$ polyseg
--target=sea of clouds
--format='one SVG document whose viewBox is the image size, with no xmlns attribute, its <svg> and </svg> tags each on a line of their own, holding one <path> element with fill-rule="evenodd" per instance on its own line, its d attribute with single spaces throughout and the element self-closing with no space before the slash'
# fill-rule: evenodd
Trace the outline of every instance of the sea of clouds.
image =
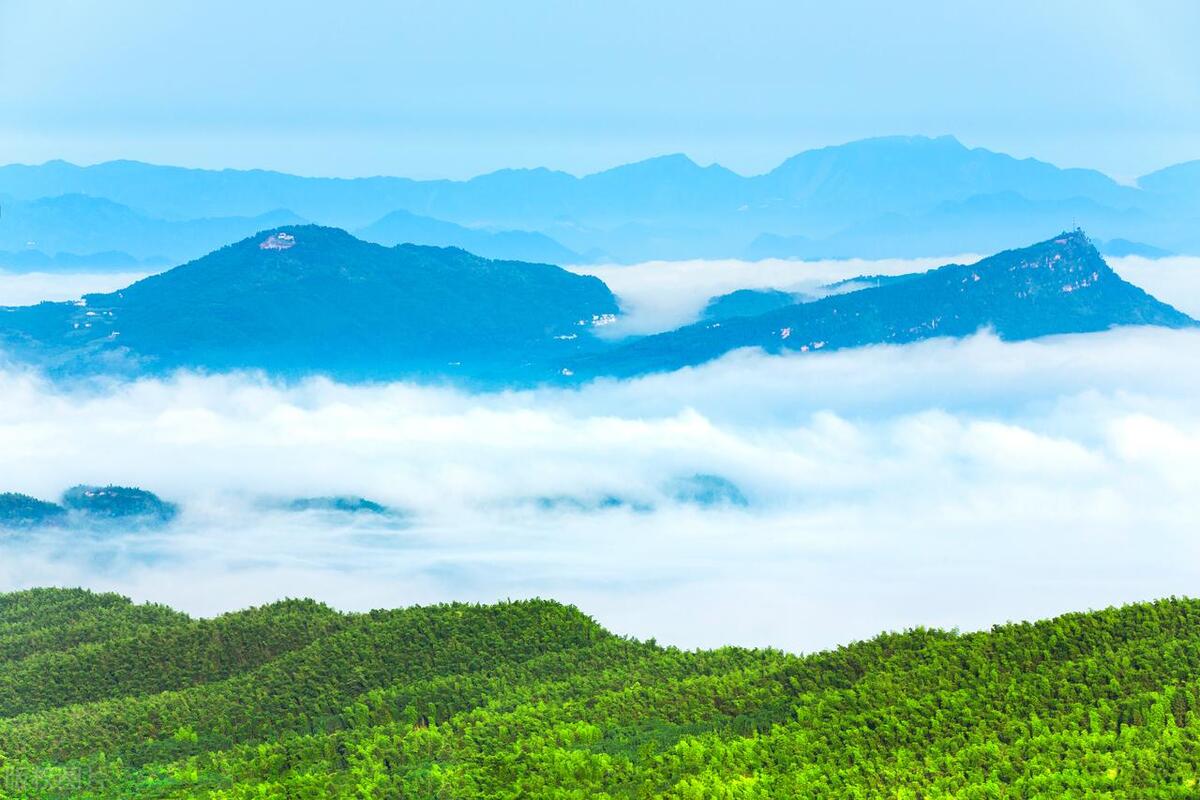
<svg viewBox="0 0 1200 800">
<path fill-rule="evenodd" d="M 249 373 L 63 387 L 12 365 L 0 372 L 0 488 L 52 499 L 70 484 L 111 482 L 145 487 L 182 504 L 181 519 L 168 529 L 117 534 L 48 533 L 0 538 L 0 588 L 82 584 L 209 614 L 288 596 L 312 596 L 347 609 L 540 595 L 575 603 L 615 631 L 691 647 L 733 643 L 810 650 L 912 625 L 983 627 L 997 622 L 1197 591 L 1200 586 L 1200 332 L 1127 327 L 1104 333 L 1005 344 L 991 335 L 821 354 L 768 357 L 746 350 L 702 367 L 626 381 L 601 380 L 583 387 L 480 394 L 404 383 L 352 387 L 321 380 L 285 385 Z M 916 262 L 692 262 L 614 268 L 609 280 L 627 308 L 640 308 L 642 330 L 689 320 L 711 295 L 748 285 L 796 290 L 855 275 L 912 271 Z M 1113 260 L 1121 274 L 1186 311 L 1200 315 L 1200 259 Z M 400 520 L 281 511 L 278 503 L 297 496 L 358 494 L 406 511 Z M 738 487 L 748 503 L 704 505 L 679 497 L 671 488 L 697 474 L 721 476 Z"/>
<path fill-rule="evenodd" d="M 124 287 L 146 276 L 145 272 L 84 272 L 68 273 L 7 271 L 0 267 L 0 306 L 16 306 L 31 305 L 44 301 L 63 301 L 74 300 L 85 294 L 110 292 Z"/>
</svg>

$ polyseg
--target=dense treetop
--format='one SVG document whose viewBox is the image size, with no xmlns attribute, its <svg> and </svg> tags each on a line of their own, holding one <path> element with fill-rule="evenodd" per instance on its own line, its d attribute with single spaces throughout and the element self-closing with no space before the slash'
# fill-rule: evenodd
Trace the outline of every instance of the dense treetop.
<svg viewBox="0 0 1200 800">
<path fill-rule="evenodd" d="M 574 608 L 539 600 L 485 606 L 456 604 L 346 615 L 309 601 L 291 600 L 206 620 L 83 590 L 43 589 L 0 596 L 0 797 L 447 798 L 1113 797 L 1195 797 L 1200 766 L 1200 602 L 1172 599 L 966 633 L 916 629 L 807 656 L 735 648 L 688 652 L 613 636 Z"/>
</svg>

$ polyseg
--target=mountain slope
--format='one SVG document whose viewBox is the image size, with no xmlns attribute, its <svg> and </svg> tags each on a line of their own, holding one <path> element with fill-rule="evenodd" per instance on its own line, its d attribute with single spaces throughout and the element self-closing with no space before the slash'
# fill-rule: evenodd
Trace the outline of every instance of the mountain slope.
<svg viewBox="0 0 1200 800">
<path fill-rule="evenodd" d="M 213 369 L 258 368 L 283 376 L 327 374 L 340 379 L 455 378 L 509 385 L 600 376 L 630 376 L 703 363 L 736 348 L 759 347 L 770 353 L 825 350 L 881 343 L 901 344 L 940 336 L 966 336 L 988 327 L 1007 340 L 1102 330 L 1119 325 L 1192 326 L 1193 320 L 1121 279 L 1110 269 L 1088 239 L 1078 230 L 1024 249 L 1003 252 L 972 265 L 952 265 L 802 304 L 778 294 L 734 293 L 717 304 L 714 317 L 685 328 L 624 343 L 606 342 L 593 335 L 594 327 L 615 319 L 617 300 L 600 280 L 548 265 L 486 260 L 457 249 L 402 245 L 390 248 L 363 242 L 337 229 L 303 225 L 256 236 L 114 293 L 89 295 L 83 301 L 0 309 L 0 346 L 10 355 L 46 367 L 53 375 L 98 372 L 142 374 L 182 367 Z"/>
<path fill-rule="evenodd" d="M 1086 237 L 1078 230 L 1026 248 L 1003 252 L 971 265 L 949 265 L 908 279 L 802 304 L 788 306 L 753 317 L 740 317 L 717 323 L 705 322 L 639 340 L 612 351 L 582 358 L 571 367 L 578 378 L 599 375 L 627 376 L 700 364 L 740 347 L 759 347 L 770 353 L 825 350 L 881 343 L 898 344 L 941 336 L 966 336 L 988 327 L 1003 338 L 1017 340 L 1052 334 L 1097 331 L 1120 325 L 1157 325 L 1188 328 L 1197 322 L 1121 279 L 1108 266 Z"/>
<path fill-rule="evenodd" d="M 1200 601 L 1173 599 L 962 633 L 917 628 L 807 656 L 739 648 L 686 652 L 613 636 L 574 608 L 540 600 L 481 606 L 459 604 L 345 615 L 299 600 L 202 621 L 80 590 L 37 590 L 0 597 L 0 626 L 36 630 L 42 609 L 53 632 L 63 609 L 112 620 L 111 638 L 85 648 L 65 646 L 37 657 L 56 665 L 60 696 L 105 698 L 0 718 L 0 796 L 16 798 L 349 798 L 376 797 L 535 798 L 568 797 L 658 798 L 905 797 L 1195 797 L 1200 767 Z M 187 689 L 153 692 L 159 665 L 186 665 L 195 653 L 219 666 Z M 271 655 L 251 634 L 274 619 L 308 644 Z M 32 664 L 0 662 L 0 675 L 32 674 Z M 28 681 L 20 690 L 47 703 L 54 695 Z M 132 649 L 134 638 L 180 647 Z M 321 621 L 299 637 L 306 614 Z"/>
<path fill-rule="evenodd" d="M 1194 212 L 1200 212 L 1200 159 L 1167 167 L 1139 178 L 1138 186 L 1161 197 L 1189 207 Z"/>
<path fill-rule="evenodd" d="M 754 179 L 762 196 L 779 198 L 823 216 L 831 212 L 863 218 L 883 213 L 909 214 L 931 209 L 943 203 L 963 201 L 972 196 L 1014 192 L 1033 202 L 1085 197 L 1099 203 L 1122 205 L 1132 200 L 1138 193 L 1093 170 L 1065 169 L 1034 159 L 1018 159 L 981 148 L 967 148 L 953 137 L 892 136 L 864 140 L 805 152 L 791 158 L 767 174 Z"/>
<path fill-rule="evenodd" d="M 171 265 L 171 261 L 165 257 L 153 256 L 141 259 L 121 251 L 111 251 L 76 253 L 65 252 L 47 253 L 37 249 L 27 248 L 15 251 L 0 251 L 0 271 L 13 273 L 52 272 L 84 272 L 93 273 L 99 271 L 111 272 L 139 270 L 145 272 L 156 271 Z"/>
<path fill-rule="evenodd" d="M 735 317 L 756 316 L 780 308 L 793 305 L 806 299 L 794 293 L 770 289 L 740 289 L 710 299 L 701 313 L 701 317 L 704 321 L 711 322 Z"/>
<path fill-rule="evenodd" d="M 942 202 L 930 209 L 908 215 L 893 211 L 852 224 L 829 236 L 816 240 L 806 237 L 759 236 L 745 251 L 746 257 L 758 259 L 766 257 L 804 258 L 868 258 L 913 257 L 931 254 L 986 253 L 1016 247 L 1045 233 L 1048 224 L 1076 222 L 1087 229 L 1112 231 L 1143 229 L 1151 218 L 1140 209 L 1116 209 L 1079 197 L 1034 202 L 1014 190 L 997 193 L 972 195 L 966 199 Z"/>
<path fill-rule="evenodd" d="M 36 166 L 14 165 L 0 167 L 0 191 L 19 201 L 73 193 L 106 197 L 140 211 L 170 219 L 259 214 L 286 207 L 306 217 L 359 227 L 396 209 L 466 224 L 498 224 L 519 219 L 546 222 L 565 215 L 581 221 L 622 219 L 632 221 L 710 211 L 735 212 L 742 206 L 784 201 L 789 207 L 834 208 L 864 217 L 887 211 L 906 213 L 977 195 L 1014 190 L 1035 201 L 1085 197 L 1102 204 L 1120 203 L 1139 194 L 1092 170 L 1064 169 L 1032 159 L 1017 159 L 980 148 L 969 149 L 952 137 L 892 136 L 864 140 L 801 152 L 764 175 L 745 177 L 714 164 L 703 168 L 682 154 L 656 157 L 580 177 L 545 169 L 506 169 L 462 181 L 424 180 L 384 177 L 350 179 L 308 178 L 260 170 L 199 170 L 117 161 L 83 167 L 58 161 Z"/>
<path fill-rule="evenodd" d="M 363 242 L 340 230 L 302 225 L 255 236 L 114 293 L 87 296 L 82 304 L 48 303 L 33 307 L 0 309 L 0 344 L 18 355 L 66 372 L 124 369 L 144 372 L 183 366 L 218 369 L 260 368 L 281 374 L 326 373 L 351 379 L 429 374 L 513 378 L 531 363 L 567 355 L 593 344 L 589 332 L 593 319 L 617 313 L 616 301 L 601 281 L 547 265 L 485 260 L 461 250 L 403 245 L 391 248 Z"/>
</svg>

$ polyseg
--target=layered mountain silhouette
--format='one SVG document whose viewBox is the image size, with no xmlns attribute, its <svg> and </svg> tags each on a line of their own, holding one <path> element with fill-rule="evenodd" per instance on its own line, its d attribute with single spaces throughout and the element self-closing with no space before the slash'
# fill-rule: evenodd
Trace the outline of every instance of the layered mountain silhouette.
<svg viewBox="0 0 1200 800">
<path fill-rule="evenodd" d="M 174 220 L 157 217 L 102 197 L 74 193 L 35 199 L 27 202 L 6 204 L 0 217 L 0 250 L 13 252 L 13 257 L 0 260 L 0 268 L 23 266 L 22 251 L 51 254 L 48 265 L 113 266 L 140 261 L 175 263 L 180 259 L 208 252 L 229 242 L 269 227 L 301 223 L 303 219 L 288 211 L 275 209 L 251 216 L 220 216 Z M 92 257 L 71 259 L 71 255 Z"/>
<path fill-rule="evenodd" d="M 258 368 L 285 375 L 321 372 L 348 379 L 421 375 L 514 378 L 549 361 L 560 360 L 596 344 L 591 329 L 618 312 L 614 296 L 600 280 L 548 265 L 483 259 L 459 249 L 402 245 L 390 248 L 358 240 L 341 230 L 314 226 L 295 226 L 262 233 L 114 293 L 89 295 L 76 303 L 45 303 L 31 307 L 0 309 L 0 345 L 16 355 L 45 365 L 55 372 L 115 371 L 141 373 L 186 366 L 211 369 Z"/>
<path fill-rule="evenodd" d="M 532 231 L 506 230 L 494 231 L 470 228 L 400 210 L 391 213 L 356 232 L 361 239 L 389 246 L 405 243 L 442 247 L 458 247 L 485 258 L 559 264 L 577 264 L 586 262 L 587 258 L 570 250 L 546 235 Z"/>
<path fill-rule="evenodd" d="M 62 252 L 49 253 L 30 247 L 21 250 L 5 251 L 0 250 L 0 271 L 21 273 L 38 272 L 65 272 L 139 271 L 156 271 L 171 265 L 171 261 L 162 256 L 138 258 L 120 250 L 112 250 L 80 253 Z"/>
<path fill-rule="evenodd" d="M 737 348 L 758 347 L 769 353 L 801 352 L 969 335 L 987 327 L 1006 340 L 1103 330 L 1118 325 L 1192 326 L 1195 321 L 1118 277 L 1080 230 L 1029 247 L 1001 253 L 971 265 L 950 265 L 921 274 L 853 279 L 826 289 L 837 294 L 810 302 L 780 292 L 736 292 L 716 300 L 705 321 L 667 333 L 616 343 L 596 337 L 595 329 L 617 319 L 618 303 L 603 282 L 549 265 L 484 259 L 459 249 L 401 245 L 389 248 L 359 240 L 343 231 L 315 226 L 293 226 L 267 231 L 114 293 L 89 295 L 77 302 L 0 309 L 0 349 L 59 374 L 102 372 L 145 374 L 181 367 L 209 369 L 255 368 L 286 376 L 321 373 L 352 381 L 406 377 L 477 380 L 493 384 L 525 384 L 609 375 L 630 376 L 700 364 Z"/>
<path fill-rule="evenodd" d="M 873 344 L 900 344 L 938 337 L 963 337 L 988 328 L 1004 339 L 1019 340 L 1054 334 L 1093 332 L 1121 325 L 1155 325 L 1176 328 L 1196 326 L 1196 321 L 1127 282 L 1112 271 L 1082 231 L 1072 231 L 1029 247 L 1003 252 L 970 265 L 949 265 L 903 279 L 892 280 L 812 302 L 793 304 L 757 315 L 702 322 L 671 332 L 650 336 L 577 361 L 568 369 L 580 379 L 600 375 L 631 376 L 701 364 L 738 348 L 758 347 L 769 353 L 814 352 Z"/>
<path fill-rule="evenodd" d="M 353 179 L 311 178 L 258 170 L 196 170 L 119 161 L 83 167 L 61 162 L 0 167 L 0 250 L 18 250 L 31 240 L 45 253 L 120 250 L 139 258 L 162 254 L 178 261 L 195 257 L 217 245 L 208 232 L 222 228 L 225 242 L 262 228 L 308 221 L 355 230 L 382 243 L 450 244 L 491 256 L 563 263 L 582 253 L 589 260 L 636 261 L 660 258 L 918 256 L 992 252 L 1034 240 L 1050 225 L 1083 225 L 1100 240 L 1121 239 L 1140 244 L 1144 251 L 1200 252 L 1196 221 L 1200 218 L 1200 163 L 1182 164 L 1143 177 L 1136 186 L 1123 185 L 1094 170 L 1068 169 L 964 145 L 952 137 L 895 136 L 871 139 L 802 152 L 762 175 L 743 176 L 718 165 L 703 166 L 680 154 L 658 157 L 580 177 L 547 169 L 507 169 L 463 181 L 378 177 Z"/>
</svg>

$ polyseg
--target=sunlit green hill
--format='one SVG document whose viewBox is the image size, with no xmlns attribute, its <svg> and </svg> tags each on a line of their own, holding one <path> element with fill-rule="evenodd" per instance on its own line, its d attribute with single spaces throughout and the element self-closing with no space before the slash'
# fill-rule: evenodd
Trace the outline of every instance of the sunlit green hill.
<svg viewBox="0 0 1200 800">
<path fill-rule="evenodd" d="M 46 589 L 0 596 L 0 793 L 4 797 L 414 798 L 1163 797 L 1195 797 L 1200 761 L 1200 602 L 1173 599 L 964 634 L 918 628 L 808 656 L 739 649 L 685 652 L 613 636 L 574 608 L 540 600 L 485 606 L 459 604 L 345 615 L 308 601 L 287 601 L 205 621 L 84 591 Z"/>
</svg>

